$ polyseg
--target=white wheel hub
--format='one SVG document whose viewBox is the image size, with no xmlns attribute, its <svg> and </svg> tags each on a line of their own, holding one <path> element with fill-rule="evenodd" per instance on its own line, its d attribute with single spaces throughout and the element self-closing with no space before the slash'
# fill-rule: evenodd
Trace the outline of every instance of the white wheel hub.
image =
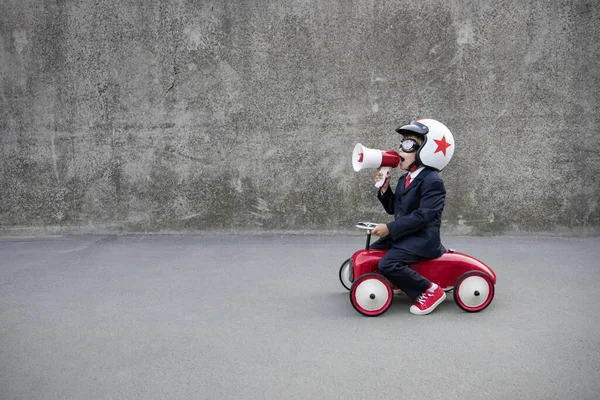
<svg viewBox="0 0 600 400">
<path fill-rule="evenodd" d="M 389 298 L 389 292 L 388 285 L 377 279 L 366 279 L 359 283 L 355 291 L 355 298 L 358 305 L 365 310 L 370 311 L 375 311 L 380 309 L 385 305 Z"/>
<path fill-rule="evenodd" d="M 350 279 L 350 264 L 349 262 L 345 264 L 344 265 L 340 275 L 342 279 L 349 289 L 352 284 L 352 282 Z"/>
<path fill-rule="evenodd" d="M 460 284 L 458 295 L 461 301 L 468 307 L 477 307 L 483 304 L 488 298 L 490 294 L 489 284 L 485 278 L 477 275 L 472 275 L 465 278 Z"/>
</svg>

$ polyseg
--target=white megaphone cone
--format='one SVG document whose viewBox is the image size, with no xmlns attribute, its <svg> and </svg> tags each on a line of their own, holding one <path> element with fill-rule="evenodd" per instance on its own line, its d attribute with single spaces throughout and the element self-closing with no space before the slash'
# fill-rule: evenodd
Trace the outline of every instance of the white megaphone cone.
<svg viewBox="0 0 600 400">
<path fill-rule="evenodd" d="M 359 143 L 355 147 L 353 151 L 352 161 L 353 169 L 357 172 L 365 168 L 381 168 L 380 172 L 384 175 L 380 180 L 376 182 L 375 186 L 381 188 L 390 175 L 390 169 L 398 166 L 400 162 L 400 156 L 396 151 L 372 149 L 368 148 Z"/>
</svg>

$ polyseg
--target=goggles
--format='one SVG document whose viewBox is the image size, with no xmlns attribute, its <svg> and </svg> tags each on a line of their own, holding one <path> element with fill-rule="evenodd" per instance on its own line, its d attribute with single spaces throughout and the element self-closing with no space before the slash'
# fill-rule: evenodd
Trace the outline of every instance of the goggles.
<svg viewBox="0 0 600 400">
<path fill-rule="evenodd" d="M 407 153 L 411 153 L 416 151 L 418 150 L 420 146 L 418 142 L 416 140 L 412 139 L 403 139 L 400 144 L 400 148 L 403 152 Z"/>
</svg>

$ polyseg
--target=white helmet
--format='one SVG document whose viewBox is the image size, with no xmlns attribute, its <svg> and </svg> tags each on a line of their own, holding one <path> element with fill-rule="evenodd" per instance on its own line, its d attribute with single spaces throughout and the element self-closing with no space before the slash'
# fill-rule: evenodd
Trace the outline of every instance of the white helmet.
<svg viewBox="0 0 600 400">
<path fill-rule="evenodd" d="M 432 168 L 440 172 L 448 164 L 454 153 L 454 139 L 450 130 L 443 124 L 437 120 L 429 119 L 419 119 L 401 127 L 395 129 L 400 135 L 415 134 L 423 137 L 423 143 L 416 152 L 416 163 L 423 166 Z"/>
</svg>

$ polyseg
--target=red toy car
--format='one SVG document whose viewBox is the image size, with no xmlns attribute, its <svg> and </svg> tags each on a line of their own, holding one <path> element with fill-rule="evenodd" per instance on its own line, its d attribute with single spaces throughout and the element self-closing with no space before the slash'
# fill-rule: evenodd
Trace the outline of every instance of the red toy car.
<svg viewBox="0 0 600 400">
<path fill-rule="evenodd" d="M 496 275 L 492 269 L 479 260 L 468 255 L 450 249 L 438 259 L 420 261 L 410 266 L 429 280 L 439 284 L 445 292 L 454 291 L 454 300 L 461 309 L 468 312 L 478 312 L 484 310 L 491 302 L 495 294 Z M 367 231 L 366 249 L 357 251 L 340 266 L 339 277 L 344 287 L 350 291 L 350 300 L 353 307 L 360 313 L 367 316 L 379 316 L 389 309 L 393 300 L 395 287 L 378 271 L 378 262 L 386 254 L 387 250 L 374 249 L 370 250 L 371 231 L 375 228 L 376 224 L 368 222 L 359 222 L 356 226 Z"/>
</svg>

